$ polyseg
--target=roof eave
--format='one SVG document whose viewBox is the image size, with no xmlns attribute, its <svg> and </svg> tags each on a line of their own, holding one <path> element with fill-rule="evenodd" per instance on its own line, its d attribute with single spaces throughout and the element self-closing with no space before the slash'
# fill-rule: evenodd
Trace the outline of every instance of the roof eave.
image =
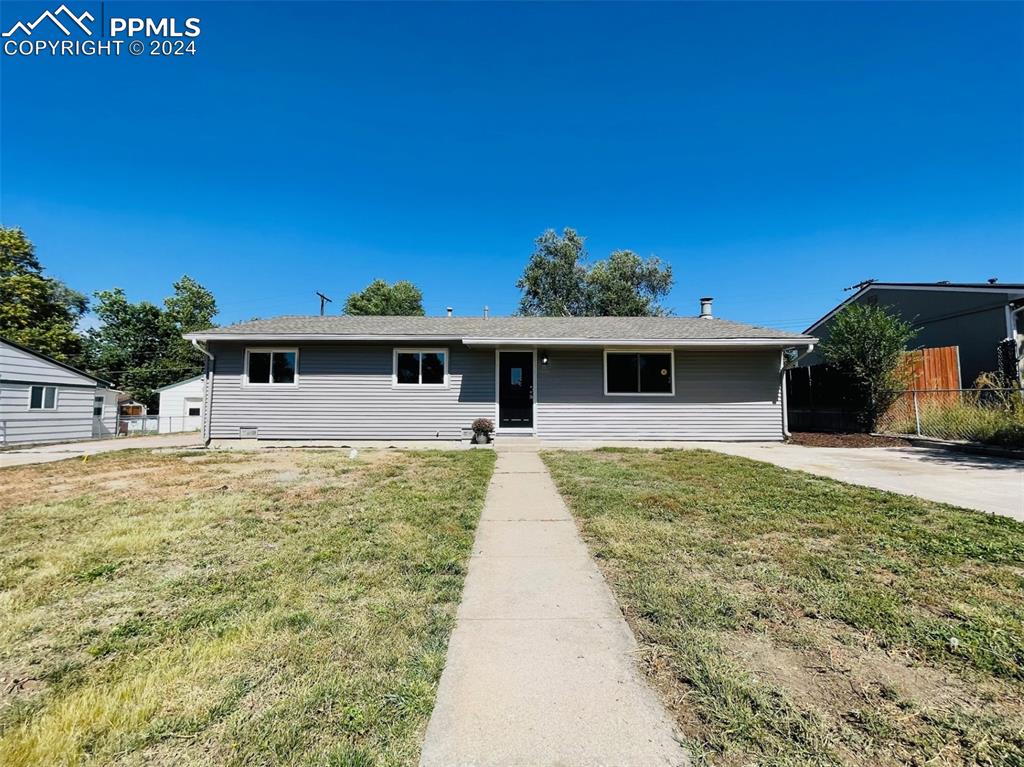
<svg viewBox="0 0 1024 767">
<path fill-rule="evenodd" d="M 155 392 L 161 392 L 199 380 L 205 377 L 203 374 L 199 374 L 192 377 L 175 382 L 152 390 Z"/>
<path fill-rule="evenodd" d="M 692 347 L 696 348 L 715 347 L 763 347 L 782 348 L 816 343 L 817 339 L 812 337 L 768 338 L 736 337 L 738 338 L 686 338 L 664 339 L 580 338 L 463 338 L 461 342 L 468 346 L 531 345 L 554 347 L 578 347 L 583 346 L 616 347 Z"/>
<path fill-rule="evenodd" d="M 186 340 L 194 340 L 202 342 L 217 341 L 349 341 L 357 342 L 362 341 L 459 341 L 462 337 L 458 334 L 452 335 L 422 334 L 418 335 L 362 334 L 308 333 L 277 333 L 269 332 L 247 333 L 200 333 L 188 333 L 183 336 Z"/>
<path fill-rule="evenodd" d="M 384 342 L 459 342 L 467 346 L 533 345 L 555 347 L 604 346 L 621 346 L 724 347 L 759 347 L 782 348 L 807 345 L 817 343 L 817 338 L 807 335 L 787 337 L 684 338 L 665 339 L 621 338 L 472 337 L 445 335 L 399 335 L 389 334 L 367 335 L 315 333 L 219 333 L 215 334 L 194 333 L 185 335 L 185 339 L 205 342 L 214 341 L 280 342 L 313 341 Z"/>
<path fill-rule="evenodd" d="M 815 332 L 818 328 L 831 319 L 841 310 L 863 295 L 872 290 L 942 291 L 978 292 L 989 293 L 1003 293 L 1010 296 L 1009 300 L 1014 301 L 1024 296 L 1024 292 L 1017 284 L 996 284 L 989 286 L 975 286 L 951 284 L 947 285 L 924 283 L 885 283 L 874 282 L 863 285 L 857 292 L 845 299 L 826 314 L 809 326 L 804 332 L 809 334 Z"/>
</svg>

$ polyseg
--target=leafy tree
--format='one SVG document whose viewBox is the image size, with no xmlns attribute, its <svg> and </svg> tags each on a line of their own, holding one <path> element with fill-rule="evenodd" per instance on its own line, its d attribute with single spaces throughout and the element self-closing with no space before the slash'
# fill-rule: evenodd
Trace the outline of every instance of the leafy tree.
<svg viewBox="0 0 1024 767">
<path fill-rule="evenodd" d="M 163 323 L 170 326 L 167 331 L 170 338 L 166 351 L 162 356 L 167 367 L 195 369 L 195 375 L 202 371 L 204 357 L 191 343 L 182 338 L 183 334 L 209 328 L 214 325 L 213 319 L 217 313 L 216 301 L 212 293 L 192 278 L 186 275 L 173 284 L 174 294 L 164 301 Z M 175 381 L 188 376 L 180 374 Z"/>
<path fill-rule="evenodd" d="M 523 293 L 520 301 L 519 314 L 529 316 L 658 316 L 670 313 L 659 303 L 668 293 L 673 283 L 671 266 L 663 266 L 659 258 L 642 259 L 634 252 L 627 250 L 614 251 L 608 258 L 589 265 L 583 239 L 574 229 L 566 228 L 561 235 L 550 229 L 535 240 L 536 248 L 516 285 Z"/>
<path fill-rule="evenodd" d="M 89 332 L 87 346 L 90 367 L 118 388 L 129 392 L 137 399 L 152 407 L 158 400 L 155 389 L 202 372 L 204 356 L 182 337 L 183 333 L 211 327 L 217 310 L 214 298 L 210 292 L 190 277 L 186 276 L 174 284 L 174 294 L 166 299 L 162 308 L 148 301 L 130 302 L 121 288 L 97 292 L 94 312 L 102 324 Z"/>
<path fill-rule="evenodd" d="M 855 304 L 845 308 L 835 315 L 826 340 L 822 341 L 820 350 L 825 361 L 847 377 L 853 393 L 856 416 L 864 429 L 873 430 L 878 420 L 897 399 L 901 390 L 906 388 L 907 367 L 903 363 L 908 344 L 917 336 L 918 330 L 883 307 Z"/>
<path fill-rule="evenodd" d="M 87 308 L 88 302 L 85 296 L 69 288 L 58 280 L 46 277 L 36 255 L 34 246 L 21 229 L 0 226 L 0 335 L 58 360 L 75 364 L 81 362 L 82 340 L 76 330 L 77 322 Z"/>
<path fill-rule="evenodd" d="M 587 314 L 587 272 L 582 264 L 587 258 L 583 239 L 574 229 L 566 228 L 560 237 L 554 230 L 548 230 L 535 240 L 536 248 L 516 285 L 523 293 L 520 302 L 519 313 L 528 316 L 583 316 Z"/>
<path fill-rule="evenodd" d="M 596 262 L 587 273 L 588 314 L 592 316 L 660 316 L 668 313 L 658 302 L 670 291 L 673 281 L 670 265 L 662 268 L 660 259 L 653 257 L 644 260 L 630 250 L 613 251 L 606 260 Z"/>
<path fill-rule="evenodd" d="M 421 291 L 409 281 L 398 281 L 391 285 L 382 279 L 372 281 L 364 290 L 350 294 L 343 308 L 344 313 L 350 315 L 367 315 L 420 316 L 424 315 Z"/>
<path fill-rule="evenodd" d="M 160 364 L 163 351 L 172 343 L 169 324 L 164 321 L 160 308 L 149 302 L 130 303 L 121 287 L 106 291 L 100 291 L 95 294 L 96 302 L 92 310 L 102 325 L 87 332 L 87 349 L 90 368 L 103 378 L 112 382 L 116 388 L 129 392 L 136 398 L 150 405 L 154 400 L 153 389 L 174 381 L 174 376 L 164 381 L 166 372 Z M 181 378 L 187 377 L 187 371 L 182 371 Z"/>
</svg>

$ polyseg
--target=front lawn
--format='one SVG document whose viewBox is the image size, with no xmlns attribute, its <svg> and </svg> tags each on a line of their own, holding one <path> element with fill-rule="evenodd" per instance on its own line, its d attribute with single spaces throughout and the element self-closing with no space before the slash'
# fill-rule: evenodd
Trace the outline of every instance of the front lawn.
<svg viewBox="0 0 1024 767">
<path fill-rule="evenodd" d="M 415 764 L 443 665 L 475 528 L 494 461 L 491 451 L 402 453 L 369 451 L 349 459 L 348 451 L 156 454 L 132 451 L 46 465 L 0 470 L 0 764 L 10 767 L 37 765 L 319 765 L 341 767 Z"/>
<path fill-rule="evenodd" d="M 642 664 L 674 714 L 697 761 L 717 765 L 1024 765 L 1024 525 L 1014 521 L 851 485 L 708 451 L 611 451 L 546 453 L 544 457 L 642 646 Z"/>
</svg>

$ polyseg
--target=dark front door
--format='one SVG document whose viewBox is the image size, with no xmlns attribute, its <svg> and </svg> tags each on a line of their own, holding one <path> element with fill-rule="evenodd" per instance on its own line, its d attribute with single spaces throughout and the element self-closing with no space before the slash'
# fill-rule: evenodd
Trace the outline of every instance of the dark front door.
<svg viewBox="0 0 1024 767">
<path fill-rule="evenodd" d="M 499 427 L 510 428 L 533 428 L 533 352 L 506 352 L 499 352 Z"/>
</svg>

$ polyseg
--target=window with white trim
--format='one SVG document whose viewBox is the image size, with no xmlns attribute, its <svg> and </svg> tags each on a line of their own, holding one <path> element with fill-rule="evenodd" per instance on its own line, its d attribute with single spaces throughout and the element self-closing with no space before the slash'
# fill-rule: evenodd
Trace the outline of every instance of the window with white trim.
<svg viewBox="0 0 1024 767">
<path fill-rule="evenodd" d="M 448 385 L 448 354 L 446 349 L 395 349 L 393 359 L 393 386 L 429 386 L 444 387 Z"/>
<path fill-rule="evenodd" d="M 605 351 L 605 395 L 653 395 L 670 396 L 674 393 L 673 370 L 674 357 L 671 350 L 665 351 Z"/>
<path fill-rule="evenodd" d="M 104 409 L 104 396 L 98 395 L 94 396 L 94 400 L 93 413 L 94 417 L 98 417 L 102 418 Z"/>
<path fill-rule="evenodd" d="M 53 386 L 48 386 L 34 385 L 30 387 L 30 393 L 29 410 L 52 410 L 56 409 L 57 395 L 57 387 Z"/>
<path fill-rule="evenodd" d="M 297 384 L 297 369 L 298 353 L 297 349 L 246 349 L 245 380 L 247 385 L 282 385 L 293 386 Z"/>
</svg>

